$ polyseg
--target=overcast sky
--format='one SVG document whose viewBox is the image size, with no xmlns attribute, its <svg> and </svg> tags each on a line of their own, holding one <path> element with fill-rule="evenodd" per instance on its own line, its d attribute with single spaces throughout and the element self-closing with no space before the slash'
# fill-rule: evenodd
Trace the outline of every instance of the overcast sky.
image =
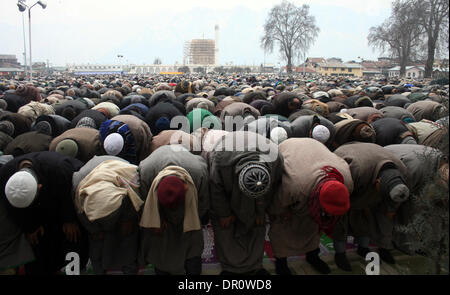
<svg viewBox="0 0 450 295">
<path fill-rule="evenodd" d="M 47 0 L 47 9 L 42 9 L 38 4 L 31 10 L 33 62 L 49 60 L 50 64 L 61 66 L 74 63 L 132 63 L 137 64 L 152 63 L 157 56 L 166 64 L 183 63 L 183 41 L 201 38 L 215 38 L 214 25 L 219 24 L 219 64 L 231 63 L 236 64 L 258 65 L 264 62 L 264 52 L 260 46 L 264 23 L 271 8 L 282 0 L 172 0 L 168 1 L 142 0 Z M 309 4 L 310 13 L 316 17 L 316 24 L 320 29 L 319 37 L 306 55 L 312 57 L 341 57 L 344 61 L 355 60 L 360 56 L 366 59 L 376 59 L 380 54 L 368 46 L 367 37 L 370 27 L 381 24 L 390 14 L 391 0 L 292 0 L 295 5 Z M 23 63 L 23 41 L 22 16 L 17 7 L 17 0 L 0 0 L 0 54 L 15 54 L 19 61 Z M 272 54 L 266 53 L 265 62 L 275 64 L 282 62 L 277 50 Z M 28 15 L 24 13 L 25 19 L 28 59 Z M 37 0 L 27 0 L 27 4 L 34 4 Z M 118 53 L 124 56 L 121 62 L 117 57 Z"/>
</svg>

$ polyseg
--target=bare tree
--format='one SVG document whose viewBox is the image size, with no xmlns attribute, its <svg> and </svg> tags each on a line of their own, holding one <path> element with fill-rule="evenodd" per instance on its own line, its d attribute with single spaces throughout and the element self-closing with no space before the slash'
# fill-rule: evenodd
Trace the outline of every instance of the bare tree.
<svg viewBox="0 0 450 295">
<path fill-rule="evenodd" d="M 153 63 L 153 64 L 158 65 L 162 64 L 162 62 L 160 58 L 159 57 L 155 58 L 154 62 Z"/>
<path fill-rule="evenodd" d="M 423 30 L 420 25 L 421 13 L 414 5 L 415 4 L 411 1 L 394 0 L 392 7 L 391 16 L 379 26 L 375 27 L 371 27 L 368 37 L 368 41 L 369 45 L 380 50 L 384 53 L 390 53 L 392 57 L 398 59 L 400 64 L 400 75 L 402 78 L 405 74 L 407 64 L 416 58 L 420 46 L 423 42 L 421 38 L 423 34 Z"/>
<path fill-rule="evenodd" d="M 261 40 L 261 47 L 272 53 L 274 45 L 279 46 L 279 50 L 282 56 L 287 61 L 287 72 L 291 74 L 293 59 L 297 56 L 296 52 L 301 51 L 307 51 L 314 42 L 317 37 L 320 30 L 315 23 L 315 17 L 309 14 L 309 6 L 305 5 L 298 7 L 284 0 L 281 4 L 274 6 L 271 10 L 264 26 L 265 33 Z"/>
<path fill-rule="evenodd" d="M 430 78 L 433 72 L 433 66 L 439 38 L 448 38 L 448 36 L 443 35 L 449 32 L 445 30 L 445 26 L 448 24 L 449 12 L 449 0 L 414 0 L 413 4 L 419 12 L 420 18 L 420 24 L 423 28 L 425 32 L 427 40 L 426 41 L 426 46 L 427 58 L 425 66 L 425 78 Z"/>
<path fill-rule="evenodd" d="M 449 43 L 449 19 L 448 14 L 445 20 L 444 18 L 444 22 L 442 28 L 441 34 L 442 38 L 440 38 L 441 47 L 445 49 L 443 50 L 447 52 L 447 54 L 446 55 L 448 60 L 448 52 L 450 48 Z"/>
</svg>

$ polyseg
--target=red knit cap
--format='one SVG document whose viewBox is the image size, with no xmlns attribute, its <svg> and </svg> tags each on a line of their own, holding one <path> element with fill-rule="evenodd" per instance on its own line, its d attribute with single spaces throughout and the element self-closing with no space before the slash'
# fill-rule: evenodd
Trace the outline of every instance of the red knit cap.
<svg viewBox="0 0 450 295">
<path fill-rule="evenodd" d="M 343 215 L 349 210 L 350 206 L 350 202 L 349 193 L 347 187 L 342 183 L 338 181 L 332 180 L 324 183 L 320 191 L 320 195 L 319 197 L 320 203 L 325 212 L 330 215 L 337 216 Z"/>
<path fill-rule="evenodd" d="M 184 201 L 185 197 L 185 189 L 184 182 L 175 176 L 167 176 L 162 179 L 159 184 L 157 190 L 157 194 L 159 202 L 163 208 L 170 208 L 172 209 L 178 207 L 179 204 Z"/>
</svg>

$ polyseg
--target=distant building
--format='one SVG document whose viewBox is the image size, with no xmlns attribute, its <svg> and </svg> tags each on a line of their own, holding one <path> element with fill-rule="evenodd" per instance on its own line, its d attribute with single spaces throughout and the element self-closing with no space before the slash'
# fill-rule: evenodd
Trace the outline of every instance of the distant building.
<svg viewBox="0 0 450 295">
<path fill-rule="evenodd" d="M 383 75 L 382 71 L 378 68 L 372 68 L 366 67 L 368 68 L 363 68 L 363 70 L 362 72 L 364 77 L 373 77 Z"/>
<path fill-rule="evenodd" d="M 331 63 L 343 63 L 343 60 L 340 58 L 333 57 L 326 60 L 328 61 L 326 62 Z"/>
<path fill-rule="evenodd" d="M 211 39 L 194 39 L 185 44 L 185 63 L 188 64 L 216 65 L 216 60 L 215 56 L 216 52 L 215 40 Z"/>
<path fill-rule="evenodd" d="M 383 62 L 397 62 L 397 59 L 386 57 L 378 57 L 378 61 Z"/>
<path fill-rule="evenodd" d="M 6 78 L 13 78 L 17 76 L 22 76 L 23 78 L 24 72 L 23 66 L 17 61 L 17 59 L 15 55 L 4 54 L 0 54 L 0 76 Z"/>
<path fill-rule="evenodd" d="M 44 62 L 34 62 L 33 65 L 33 75 L 35 75 L 35 74 L 39 76 L 40 75 L 50 74 L 50 71 L 47 64 Z"/>
<path fill-rule="evenodd" d="M 328 62 L 324 62 L 326 63 L 319 63 L 317 73 L 324 75 L 331 76 L 347 76 L 362 77 L 363 75 L 362 70 L 362 66 L 358 64 L 352 64 L 333 62 L 334 63 Z"/>
<path fill-rule="evenodd" d="M 434 68 L 433 69 L 433 78 L 440 78 L 444 77 L 449 78 L 449 70 L 448 66 L 447 68 L 436 67 Z"/>
<path fill-rule="evenodd" d="M 305 65 L 307 68 L 316 69 L 319 67 L 319 63 L 326 63 L 326 60 L 323 58 L 307 58 Z"/>
<path fill-rule="evenodd" d="M 216 67 L 215 65 L 193 64 L 179 65 L 161 65 L 150 64 L 146 65 L 128 65 L 128 74 L 140 74 L 144 75 L 159 74 L 170 72 L 181 72 L 183 68 L 187 67 L 189 69 L 189 73 L 197 73 L 201 71 L 205 73 L 214 72 L 219 72 L 225 69 L 249 69 L 251 73 L 259 73 L 264 71 L 261 66 L 235 65 L 228 65 Z M 274 67 L 270 65 L 266 64 L 266 72 L 274 72 Z"/>
<path fill-rule="evenodd" d="M 389 75 L 388 70 L 391 68 L 396 66 L 396 64 L 386 58 L 379 58 L 378 61 L 364 60 L 360 63 L 363 68 L 363 76 L 371 77 L 379 75 L 383 75 L 387 77 Z"/>
<path fill-rule="evenodd" d="M 50 68 L 52 69 L 51 70 L 55 72 L 64 72 L 68 71 L 68 68 L 64 66 L 54 66 Z"/>
<path fill-rule="evenodd" d="M 131 74 L 159 74 L 165 72 L 179 72 L 179 69 L 183 66 L 181 65 L 175 65 L 149 64 L 147 65 L 132 65 L 128 66 L 129 70 L 128 73 Z M 189 67 L 191 71 L 192 71 L 191 67 Z"/>
<path fill-rule="evenodd" d="M 449 65 L 449 59 L 435 59 L 434 62 L 433 67 L 438 68 L 447 68 Z"/>
<path fill-rule="evenodd" d="M 76 64 L 72 65 L 68 65 L 66 70 L 70 73 L 77 75 L 97 75 L 116 74 L 120 74 L 124 73 L 123 68 L 121 65 L 111 65 L 91 64 Z"/>
<path fill-rule="evenodd" d="M 306 74 L 317 74 L 316 70 L 312 69 L 314 68 L 300 66 L 298 67 L 292 67 L 292 72 L 296 73 L 301 74 L 304 72 Z M 283 67 L 283 71 L 287 71 L 287 67 Z"/>
<path fill-rule="evenodd" d="M 20 63 L 17 60 L 16 56 L 14 55 L 12 55 L 0 54 L 0 67 L 5 68 L 20 68 L 22 67 Z"/>
<path fill-rule="evenodd" d="M 24 74 L 24 70 L 19 68 L 1 67 L 0 68 L 0 77 L 7 78 L 13 78 L 17 76 L 22 76 L 22 78 Z"/>
<path fill-rule="evenodd" d="M 425 70 L 423 66 L 407 66 L 405 69 L 405 77 L 409 78 L 413 78 L 422 79 L 424 76 Z M 389 78 L 399 77 L 400 75 L 400 66 L 396 66 L 388 70 L 388 74 Z"/>
<path fill-rule="evenodd" d="M 184 55 L 183 61 L 183 65 L 195 64 L 200 65 L 219 65 L 219 26 L 215 24 L 215 39 L 194 39 L 185 42 L 183 55 Z"/>
</svg>

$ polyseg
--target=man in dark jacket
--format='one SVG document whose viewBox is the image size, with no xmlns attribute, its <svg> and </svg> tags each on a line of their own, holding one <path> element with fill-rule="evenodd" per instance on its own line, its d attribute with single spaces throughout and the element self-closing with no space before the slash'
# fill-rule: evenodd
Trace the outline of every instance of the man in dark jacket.
<svg viewBox="0 0 450 295">
<path fill-rule="evenodd" d="M 274 113 L 281 115 L 285 117 L 289 117 L 289 115 L 295 112 L 301 108 L 302 104 L 302 100 L 298 94 L 294 93 L 288 92 L 284 92 L 279 94 L 272 99 L 273 109 L 274 107 Z"/>
<path fill-rule="evenodd" d="M 33 249 L 36 261 L 26 264 L 25 268 L 27 274 L 50 274 L 58 272 L 66 263 L 65 258 L 68 252 L 77 252 L 80 256 L 80 266 L 83 267 L 87 261 L 87 244 L 85 234 L 81 229 L 78 222 L 71 194 L 72 174 L 84 165 L 78 160 L 52 152 L 45 151 L 27 154 L 16 158 L 5 164 L 0 170 L 0 185 L 5 189 L 0 192 L 0 199 L 5 200 L 6 210 L 11 218 L 25 234 Z"/>
<path fill-rule="evenodd" d="M 416 140 L 413 136 L 413 134 L 408 128 L 404 122 L 399 119 L 393 118 L 383 118 L 371 123 L 375 131 L 376 135 L 376 141 L 375 143 L 381 146 L 384 146 L 392 144 L 417 144 Z"/>
<path fill-rule="evenodd" d="M 395 261 L 390 251 L 393 247 L 392 242 L 392 235 L 393 227 L 392 216 L 401 204 L 409 198 L 409 191 L 407 177 L 407 169 L 404 164 L 391 153 L 379 145 L 371 143 L 354 143 L 341 146 L 334 152 L 349 164 L 355 187 L 350 197 L 350 209 L 337 223 L 333 231 L 334 248 L 336 252 L 335 260 L 338 267 L 347 271 L 351 271 L 351 266 L 346 257 L 345 246 L 348 235 L 353 235 L 358 245 L 357 253 L 364 258 L 370 252 L 369 245 L 370 241 L 377 246 L 381 259 L 394 265 Z"/>
</svg>

